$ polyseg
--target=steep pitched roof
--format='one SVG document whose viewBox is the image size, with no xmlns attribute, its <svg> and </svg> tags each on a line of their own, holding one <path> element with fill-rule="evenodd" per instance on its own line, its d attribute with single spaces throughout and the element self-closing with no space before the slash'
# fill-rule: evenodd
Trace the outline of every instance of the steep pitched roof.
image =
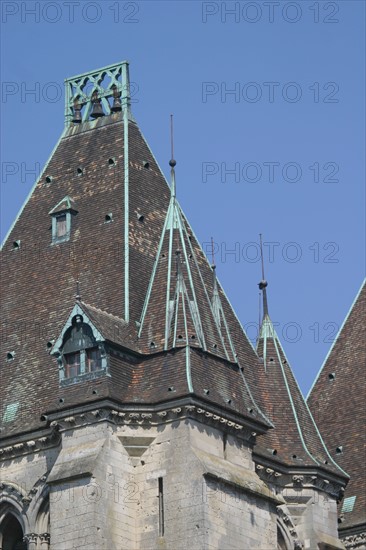
<svg viewBox="0 0 366 550">
<path fill-rule="evenodd" d="M 348 314 L 329 352 L 309 393 L 307 400 L 332 457 L 350 474 L 351 478 L 345 492 L 345 497 L 339 511 L 343 521 L 339 526 L 340 531 L 355 529 L 362 526 L 364 531 L 366 524 L 366 479 L 365 475 L 366 445 L 366 379 L 365 375 L 366 355 L 365 321 L 366 317 L 366 281 L 364 281 Z"/>
<path fill-rule="evenodd" d="M 172 178 L 171 196 L 143 309 L 138 333 L 140 348 L 148 352 L 156 348 L 165 350 L 180 346 L 190 345 L 212 353 L 236 363 L 236 354 L 230 336 L 218 291 L 216 280 L 210 295 L 201 271 L 192 242 L 192 234 L 176 199 L 175 186 L 175 171 L 173 166 L 171 170 Z M 225 329 L 226 343 L 222 329 Z"/>
<path fill-rule="evenodd" d="M 26 203 L 6 239 L 2 251 L 1 301 L 3 337 L 1 341 L 0 398 L 5 437 L 39 428 L 43 411 L 60 407 L 59 398 L 63 399 L 63 407 L 88 401 L 92 395 L 111 396 L 123 402 L 140 402 L 144 396 L 152 403 L 182 395 L 196 395 L 253 421 L 253 412 L 263 431 L 270 425 L 262 411 L 265 401 L 258 388 L 258 359 L 238 320 L 176 200 L 172 201 L 170 189 L 138 126 L 130 115 L 126 121 L 125 111 L 67 126 Z M 57 361 L 49 354 L 49 345 L 61 332 L 75 304 L 76 279 L 80 281 L 83 309 L 105 339 L 132 352 L 111 357 L 111 377 L 82 381 L 64 388 L 60 386 Z M 71 221 L 70 241 L 52 244 L 50 226 L 54 205 L 73 206 L 65 197 L 71 197 L 78 209 Z M 169 340 L 165 346 L 166 322 L 166 305 L 172 302 Z M 128 229 L 128 271 L 126 271 L 125 236 L 126 220 Z M 129 323 L 125 320 L 126 302 L 126 285 L 129 289 Z M 170 275 L 168 279 L 168 262 L 161 259 L 164 249 L 170 258 Z M 176 386 L 176 394 L 167 394 L 166 386 Z M 125 189 L 126 177 L 129 190 L 127 210 Z M 14 250 L 13 241 L 21 240 L 21 247 Z M 181 260 L 177 263 L 175 252 L 179 247 Z M 126 384 L 125 377 L 131 375 L 131 383 Z M 179 334 L 187 341 L 180 344 Z M 157 347 L 149 347 L 152 340 Z"/>
<path fill-rule="evenodd" d="M 335 473 L 347 479 L 347 474 L 342 471 L 330 455 L 322 439 L 312 416 L 307 406 L 279 340 L 268 312 L 266 289 L 261 282 L 264 300 L 264 315 L 257 344 L 257 353 L 262 359 L 262 368 L 265 374 L 265 381 L 270 408 L 265 410 L 276 428 L 261 437 L 254 451 L 265 457 L 273 459 L 289 466 L 294 469 L 306 467 L 318 468 Z"/>
</svg>

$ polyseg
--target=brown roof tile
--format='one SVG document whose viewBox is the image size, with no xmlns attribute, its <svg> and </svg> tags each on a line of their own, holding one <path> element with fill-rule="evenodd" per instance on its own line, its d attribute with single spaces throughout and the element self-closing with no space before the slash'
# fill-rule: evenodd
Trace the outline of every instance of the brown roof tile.
<svg viewBox="0 0 366 550">
<path fill-rule="evenodd" d="M 351 478 L 345 492 L 345 499 L 356 496 L 353 512 L 342 512 L 342 503 L 339 510 L 344 520 L 339 526 L 341 530 L 360 525 L 366 526 L 366 478 L 365 474 L 366 452 L 366 345 L 365 330 L 366 308 L 366 283 L 364 282 L 326 359 L 308 396 L 308 403 L 330 452 L 339 465 L 347 471 Z"/>
</svg>

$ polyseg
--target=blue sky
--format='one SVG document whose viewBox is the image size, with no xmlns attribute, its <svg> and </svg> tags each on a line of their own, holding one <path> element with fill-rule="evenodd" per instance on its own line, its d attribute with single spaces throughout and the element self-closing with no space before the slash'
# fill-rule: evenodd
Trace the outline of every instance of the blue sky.
<svg viewBox="0 0 366 550">
<path fill-rule="evenodd" d="M 359 1 L 316 2 L 304 0 L 293 2 L 164 2 L 152 1 L 124 2 L 106 0 L 102 2 L 74 1 L 32 2 L 2 1 L 1 6 L 2 137 L 1 236 L 5 235 L 63 129 L 64 111 L 63 78 L 128 59 L 134 94 L 133 113 L 166 175 L 169 167 L 169 115 L 174 112 L 178 198 L 204 250 L 213 236 L 218 276 L 250 338 L 255 338 L 258 315 L 258 286 L 261 277 L 257 243 L 260 231 L 263 235 L 270 313 L 303 392 L 306 394 L 364 278 L 365 190 L 365 2 Z"/>
</svg>

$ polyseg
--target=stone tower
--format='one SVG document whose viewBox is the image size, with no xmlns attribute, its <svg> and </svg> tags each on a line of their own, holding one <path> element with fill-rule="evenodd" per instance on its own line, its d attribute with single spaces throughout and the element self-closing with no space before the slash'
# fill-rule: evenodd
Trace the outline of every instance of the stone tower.
<svg viewBox="0 0 366 550">
<path fill-rule="evenodd" d="M 262 282 L 265 309 L 257 350 L 252 347 L 181 209 L 176 196 L 175 161 L 170 159 L 171 179 L 169 187 L 131 112 L 128 63 L 124 62 L 66 80 L 65 130 L 3 245 L 1 291 L 2 327 L 0 376 L 1 438 L 0 547 L 4 550 L 27 548 L 34 550 L 70 550 L 74 548 L 99 550 L 176 549 L 344 549 L 337 536 L 337 503 L 349 478 L 328 453 L 299 389 L 268 315 L 266 285 Z"/>
</svg>

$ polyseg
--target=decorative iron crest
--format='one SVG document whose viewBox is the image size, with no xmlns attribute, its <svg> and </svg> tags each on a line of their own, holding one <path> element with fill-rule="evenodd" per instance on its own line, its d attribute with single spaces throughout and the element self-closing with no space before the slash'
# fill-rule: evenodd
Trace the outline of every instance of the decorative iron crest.
<svg viewBox="0 0 366 550">
<path fill-rule="evenodd" d="M 130 86 L 128 64 L 127 60 L 119 63 L 101 68 L 88 73 L 84 73 L 76 76 L 65 79 L 65 126 L 68 127 L 73 123 L 77 123 L 89 121 L 90 117 L 95 118 L 106 115 L 112 114 L 123 109 L 130 110 Z"/>
</svg>

